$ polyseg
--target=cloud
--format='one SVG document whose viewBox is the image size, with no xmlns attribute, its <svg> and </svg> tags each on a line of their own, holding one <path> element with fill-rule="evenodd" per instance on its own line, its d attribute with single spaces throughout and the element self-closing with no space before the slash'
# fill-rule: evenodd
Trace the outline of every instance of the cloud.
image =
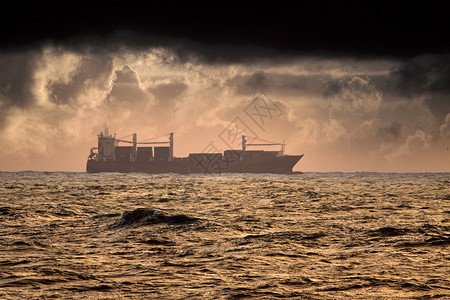
<svg viewBox="0 0 450 300">
<path fill-rule="evenodd" d="M 74 53 L 60 54 L 60 58 L 53 56 L 47 65 L 54 69 L 60 69 L 67 72 L 57 75 L 49 74 L 46 79 L 47 81 L 48 97 L 50 101 L 56 104 L 78 104 L 80 96 L 90 89 L 105 89 L 109 83 L 109 80 L 114 67 L 114 62 L 111 56 L 86 53 L 81 55 Z"/>
<path fill-rule="evenodd" d="M 435 54 L 429 54 L 416 57 L 405 61 L 397 68 L 391 72 L 392 87 L 398 92 L 403 95 L 410 97 L 432 93 L 450 94 L 450 85 L 447 83 L 450 82 L 450 54 L 445 54 L 441 55 Z"/>
<path fill-rule="evenodd" d="M 261 70 L 259 70 L 254 72 L 250 75 L 244 75 L 238 74 L 232 78 L 228 80 L 227 85 L 235 89 L 236 93 L 243 95 L 253 95 L 257 93 L 262 91 L 266 92 L 270 91 L 274 83 L 272 78 L 268 74 Z"/>
<path fill-rule="evenodd" d="M 39 51 L 27 51 L 23 52 L 0 54 L 0 130 L 5 126 L 11 109 L 16 108 L 25 108 L 35 103 L 36 98 L 32 91 L 35 83 L 34 73 L 38 67 L 37 64 L 37 59 L 39 56 Z"/>
<path fill-rule="evenodd" d="M 393 121 L 392 123 L 386 126 L 379 128 L 376 134 L 376 138 L 383 142 L 394 142 L 398 141 L 401 137 L 402 128 L 402 124 L 397 121 Z"/>
<path fill-rule="evenodd" d="M 423 96 L 425 105 L 440 123 L 450 110 L 450 54 L 426 54 L 405 61 L 392 71 L 389 78 L 388 91 L 397 95 L 412 99 Z"/>
<path fill-rule="evenodd" d="M 120 70 L 118 70 L 114 73 L 116 74 L 116 79 L 114 80 L 114 84 L 120 85 L 124 84 L 128 84 L 132 86 L 139 86 L 141 83 L 138 75 L 130 66 L 126 65 Z"/>
<path fill-rule="evenodd" d="M 417 130 L 412 134 L 406 137 L 405 142 L 398 147 L 396 147 L 394 151 L 385 156 L 390 160 L 392 160 L 403 156 L 407 156 L 412 155 L 416 152 L 430 148 L 431 144 L 432 137 L 428 134 L 420 130 Z"/>
<path fill-rule="evenodd" d="M 116 70 L 115 73 L 116 77 L 113 81 L 111 90 L 107 96 L 107 103 L 114 106 L 119 107 L 126 109 L 130 108 L 129 104 L 130 105 L 147 104 L 153 104 L 153 98 L 146 90 L 142 85 L 138 75 L 132 68 L 127 65 L 120 70 Z"/>
<path fill-rule="evenodd" d="M 364 76 L 355 75 L 353 76 L 346 76 L 331 80 L 325 83 L 325 88 L 324 95 L 328 100 L 328 110 L 331 116 L 348 119 L 347 118 L 359 120 L 360 119 L 366 119 L 369 117 L 376 117 L 382 98 L 382 92 L 372 83 L 368 77 Z"/>
<path fill-rule="evenodd" d="M 441 122 L 446 116 L 450 111 L 450 93 L 448 94 L 435 94 L 425 98 L 424 103 L 437 120 L 439 122 Z"/>
<path fill-rule="evenodd" d="M 175 82 L 161 83 L 157 84 L 153 87 L 149 87 L 148 90 L 154 94 L 155 96 L 159 101 L 161 103 L 167 104 L 168 103 L 177 97 L 185 91 L 188 87 L 184 82 L 174 81 Z"/>
<path fill-rule="evenodd" d="M 88 52 L 80 53 L 71 52 L 64 49 L 47 47 L 40 50 L 21 52 L 14 54 L 0 54 L 0 94 L 0 103 L 14 107 L 25 108 L 31 105 L 42 105 L 48 102 L 55 104 L 68 104 L 82 94 L 90 87 L 104 88 L 105 82 L 109 84 L 109 77 L 113 67 L 113 58 L 107 55 L 96 55 Z"/>
<path fill-rule="evenodd" d="M 78 141 L 97 118 L 92 117 L 103 102 L 105 95 L 105 89 L 108 89 L 113 67 L 113 59 L 107 55 L 97 55 L 89 52 L 77 53 L 60 48 L 46 47 L 39 50 L 20 52 L 15 55 L 9 54 L 0 55 L 0 64 L 4 67 L 0 73 L 1 80 L 0 113 L 1 120 L 0 135 L 0 140 L 9 146 L 0 150 L 5 154 L 26 157 L 33 153 L 42 153 L 51 154 L 53 150 L 62 145 L 56 145 L 53 141 L 58 141 L 65 145 L 73 145 Z"/>
<path fill-rule="evenodd" d="M 342 139 L 347 137 L 347 131 L 337 119 L 331 119 L 326 122 L 322 122 L 315 119 L 309 117 L 296 124 L 295 133 L 295 137 L 296 143 L 300 142 L 303 147 L 307 147 L 319 145 L 323 146 L 335 143 Z"/>
<path fill-rule="evenodd" d="M 448 113 L 445 118 L 444 122 L 440 127 L 439 129 L 440 133 L 441 136 L 446 139 L 450 139 L 450 113 Z"/>
<path fill-rule="evenodd" d="M 202 57 L 204 62 L 219 61 L 241 63 L 258 55 L 263 47 L 281 54 L 264 55 L 270 59 L 283 56 L 321 54 L 333 54 L 340 57 L 361 55 L 372 56 L 394 55 L 404 57 L 439 50 L 448 52 L 448 22 L 445 9 L 437 5 L 410 4 L 406 7 L 397 3 L 387 5 L 378 3 L 352 4 L 351 10 L 347 5 L 332 2 L 325 4 L 318 2 L 286 2 L 266 4 L 262 2 L 220 4 L 215 1 L 201 4 L 163 2 L 131 1 L 128 6 L 117 2 L 99 3 L 78 2 L 59 5 L 42 2 L 30 3 L 25 11 L 20 2 L 8 1 L 3 7 L 9 17 L 0 19 L 4 37 L 1 45 L 21 46 L 35 46 L 50 41 L 68 45 L 76 45 L 81 35 L 94 46 L 108 47 L 112 43 L 135 50 L 156 47 L 173 47 L 180 52 L 180 57 L 189 57 L 193 54 Z M 198 44 L 215 46 L 210 47 L 188 44 L 187 39 Z M 379 16 L 383 16 L 383 22 L 379 22 Z M 181 42 L 183 46 L 175 46 Z"/>
<path fill-rule="evenodd" d="M 34 98 L 31 92 L 34 81 L 34 77 L 33 75 L 38 66 L 35 60 L 39 57 L 39 53 L 34 51 L 28 51 L 30 52 L 0 54 L 0 93 L 2 102 L 14 106 L 23 107 L 34 102 Z"/>
<path fill-rule="evenodd" d="M 290 153 L 306 153 L 305 157 L 316 156 L 317 164 L 321 164 L 325 155 L 336 169 L 347 167 L 349 161 L 355 160 L 353 166 L 378 166 L 370 163 L 378 159 L 395 161 L 417 158 L 422 150 L 437 149 L 449 135 L 450 122 L 446 87 L 439 87 L 440 78 L 432 79 L 436 82 L 409 95 L 405 91 L 408 77 L 403 74 L 397 76 L 394 70 L 401 70 L 409 61 L 388 60 L 384 61 L 351 60 L 288 57 L 278 60 L 263 60 L 228 64 L 198 59 L 187 52 L 180 58 L 174 48 L 127 48 L 63 47 L 51 45 L 38 49 L 0 55 L 0 119 L 0 143 L 10 145 L 0 151 L 8 157 L 18 155 L 24 157 L 36 153 L 45 154 L 48 160 L 63 147 L 78 145 L 79 149 L 90 148 L 98 130 L 105 123 L 120 136 L 138 131 L 140 139 L 174 131 L 177 135 L 177 150 L 200 151 L 210 140 L 215 138 L 237 116 L 261 138 L 276 141 L 286 139 Z M 262 89 L 281 110 L 282 114 L 269 120 L 263 131 L 243 110 Z M 445 76 L 445 71 L 439 71 L 436 76 Z M 399 78 L 403 78 L 402 85 L 397 85 Z M 395 76 L 397 81 L 387 82 Z M 86 153 L 77 154 L 84 159 Z"/>
</svg>

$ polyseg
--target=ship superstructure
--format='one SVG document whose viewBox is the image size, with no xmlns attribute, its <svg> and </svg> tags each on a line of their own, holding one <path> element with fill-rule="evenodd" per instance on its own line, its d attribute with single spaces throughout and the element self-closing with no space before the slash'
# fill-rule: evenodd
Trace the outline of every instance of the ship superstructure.
<svg viewBox="0 0 450 300">
<path fill-rule="evenodd" d="M 288 174 L 292 172 L 292 168 L 304 155 L 284 155 L 285 143 L 272 143 L 266 141 L 262 143 L 248 143 L 246 136 L 242 136 L 242 150 L 226 150 L 222 153 L 192 153 L 187 157 L 174 157 L 174 132 L 167 135 L 169 141 L 145 142 L 138 142 L 136 133 L 132 134 L 132 141 L 117 139 L 115 135 L 111 135 L 106 127 L 98 136 L 98 146 L 92 148 L 87 163 L 87 172 L 91 173 L 104 172 L 134 172 L 157 173 L 276 173 Z M 277 146 L 281 146 L 280 151 L 248 150 L 250 146 Z M 119 143 L 131 144 L 131 146 L 120 146 Z"/>
</svg>

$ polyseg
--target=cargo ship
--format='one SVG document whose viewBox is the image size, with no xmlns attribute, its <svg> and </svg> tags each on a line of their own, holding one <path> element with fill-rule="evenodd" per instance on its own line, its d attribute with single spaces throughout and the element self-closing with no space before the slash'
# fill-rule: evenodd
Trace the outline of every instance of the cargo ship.
<svg viewBox="0 0 450 300">
<path fill-rule="evenodd" d="M 196 173 L 265 173 L 288 174 L 294 173 L 292 169 L 304 155 L 284 155 L 285 143 L 249 144 L 246 137 L 242 135 L 242 150 L 226 150 L 222 153 L 192 153 L 187 157 L 174 157 L 174 133 L 168 134 L 168 141 L 158 142 L 138 142 L 136 132 L 132 136 L 132 141 L 123 140 L 111 135 L 105 125 L 104 132 L 98 133 L 98 146 L 92 148 L 88 157 L 86 169 L 88 173 L 111 172 L 119 172 L 126 173 L 133 172 L 156 173 L 179 173 L 183 174 Z M 281 151 L 247 150 L 251 146 L 273 146 L 275 145 L 281 146 Z M 119 143 L 127 143 L 131 146 L 119 146 Z M 166 146 L 159 146 L 159 144 L 166 144 Z"/>
</svg>

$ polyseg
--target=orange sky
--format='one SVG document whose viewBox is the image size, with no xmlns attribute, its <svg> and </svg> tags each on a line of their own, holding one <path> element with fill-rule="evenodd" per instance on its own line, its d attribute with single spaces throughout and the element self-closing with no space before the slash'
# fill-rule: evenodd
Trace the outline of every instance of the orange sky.
<svg viewBox="0 0 450 300">
<path fill-rule="evenodd" d="M 92 51 L 88 48 L 76 51 L 64 47 L 47 46 L 13 53 L 0 53 L 0 171 L 36 170 L 41 171 L 84 171 L 90 148 L 96 145 L 96 134 L 101 131 L 105 123 L 119 138 L 137 132 L 139 140 L 175 132 L 175 156 L 185 156 L 192 152 L 200 152 L 211 143 L 219 151 L 240 147 L 240 139 L 235 140 L 227 134 L 236 127 L 240 133 L 278 142 L 286 141 L 288 154 L 306 154 L 293 170 L 313 171 L 450 172 L 450 116 L 447 67 L 450 59 L 444 55 L 425 55 L 405 60 L 383 59 L 362 59 L 292 56 L 273 60 L 269 58 L 237 63 L 209 63 L 195 57 L 182 59 L 166 48 L 149 48 L 141 50 L 122 49 L 118 51 Z"/>
</svg>

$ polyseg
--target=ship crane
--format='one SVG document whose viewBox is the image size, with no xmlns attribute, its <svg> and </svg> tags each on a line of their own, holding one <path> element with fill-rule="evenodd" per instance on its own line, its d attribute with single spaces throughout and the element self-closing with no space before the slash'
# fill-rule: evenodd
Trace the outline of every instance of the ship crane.
<svg viewBox="0 0 450 300">
<path fill-rule="evenodd" d="M 257 138 L 258 137 L 249 137 L 255 140 L 258 140 L 266 143 L 254 143 L 248 144 L 246 138 L 246 136 L 242 135 L 242 151 L 244 151 L 245 152 L 247 147 L 250 146 L 281 146 L 280 155 L 283 156 L 285 151 L 285 141 L 282 142 L 284 143 L 278 143 L 265 140 Z"/>
<path fill-rule="evenodd" d="M 169 144 L 169 160 L 173 160 L 173 155 L 174 137 L 173 139 L 174 134 L 173 132 L 169 134 L 169 141 L 165 142 L 160 142 L 162 141 L 156 142 L 137 142 L 137 134 L 135 133 L 132 134 L 134 140 L 130 141 L 120 139 L 116 139 L 117 142 L 121 142 L 133 144 L 133 155 L 136 155 L 137 148 L 137 144 L 148 144 L 146 145 L 153 144 Z M 161 136 L 153 138 L 147 139 L 148 140 L 154 139 L 162 137 L 162 136 Z M 168 134 L 164 135 L 163 136 L 168 136 L 166 135 Z"/>
</svg>

